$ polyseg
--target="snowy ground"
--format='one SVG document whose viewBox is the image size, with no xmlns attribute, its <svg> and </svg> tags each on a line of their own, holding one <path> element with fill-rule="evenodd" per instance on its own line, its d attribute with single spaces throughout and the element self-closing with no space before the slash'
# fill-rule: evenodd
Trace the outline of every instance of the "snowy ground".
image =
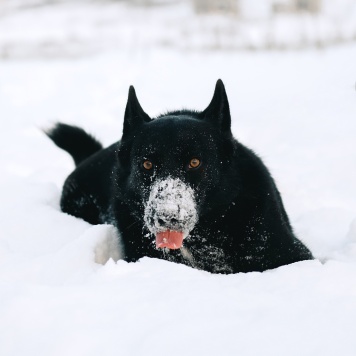
<svg viewBox="0 0 356 356">
<path fill-rule="evenodd" d="M 1 170 L 0 175 L 0 355 L 43 355 L 237 355 L 355 355 L 356 307 L 356 45 L 350 45 L 321 51 L 287 52 L 188 52 L 149 47 L 132 51 L 111 50 L 99 55 L 74 59 L 0 61 Z M 51 143 L 39 130 L 58 120 L 83 126 L 108 145 L 120 137 L 128 87 L 134 84 L 142 106 L 152 116 L 168 109 L 185 107 L 203 109 L 210 101 L 217 78 L 223 78 L 230 101 L 235 136 L 258 153 L 271 168 L 298 236 L 310 247 L 318 260 L 298 263 L 262 273 L 215 275 L 163 261 L 146 258 L 137 263 L 109 262 L 103 265 L 97 263 L 114 243 L 115 232 L 111 226 L 93 226 L 59 211 L 59 200 L 62 182 L 74 167 L 71 159 Z"/>
</svg>

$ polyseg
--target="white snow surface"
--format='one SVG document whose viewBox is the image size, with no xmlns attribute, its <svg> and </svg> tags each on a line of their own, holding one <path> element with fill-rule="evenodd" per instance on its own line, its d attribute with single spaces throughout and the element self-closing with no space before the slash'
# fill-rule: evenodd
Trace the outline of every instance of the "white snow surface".
<svg viewBox="0 0 356 356">
<path fill-rule="evenodd" d="M 137 47 L 135 51 L 118 49 L 113 42 L 111 50 L 88 57 L 46 60 L 42 58 L 0 61 L 0 198 L 0 355 L 13 356 L 181 355 L 264 355 L 269 356 L 332 355 L 355 356 L 356 343 L 356 45 L 346 45 L 319 51 L 314 50 L 281 52 L 187 52 L 159 47 Z M 223 78 L 230 102 L 233 134 L 262 157 L 275 179 L 297 235 L 308 245 L 317 259 L 293 264 L 261 273 L 213 274 L 166 261 L 144 258 L 134 264 L 120 260 L 120 245 L 114 228 L 108 225 L 94 226 L 61 212 L 59 206 L 62 183 L 75 166 L 68 154 L 55 147 L 41 131 L 58 120 L 84 127 L 107 145 L 119 139 L 129 84 L 133 84 L 144 109 L 151 117 L 167 110 L 185 107 L 202 110 L 209 104 L 217 78 Z M 33 15 L 20 24 L 30 27 L 39 20 Z"/>
</svg>

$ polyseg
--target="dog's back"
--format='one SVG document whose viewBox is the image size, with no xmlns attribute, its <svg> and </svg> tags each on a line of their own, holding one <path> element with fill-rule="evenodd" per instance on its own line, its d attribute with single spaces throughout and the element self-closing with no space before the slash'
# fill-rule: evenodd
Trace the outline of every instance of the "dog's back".
<svg viewBox="0 0 356 356">
<path fill-rule="evenodd" d="M 57 146 L 66 151 L 71 155 L 77 167 L 67 178 L 64 185 L 60 204 L 62 211 L 69 214 L 83 219 L 92 224 L 99 224 L 111 221 L 109 206 L 112 169 L 115 161 L 114 158 L 116 144 L 104 149 L 100 142 L 81 128 L 61 123 L 57 123 L 52 129 L 45 131 L 46 134 Z"/>
</svg>

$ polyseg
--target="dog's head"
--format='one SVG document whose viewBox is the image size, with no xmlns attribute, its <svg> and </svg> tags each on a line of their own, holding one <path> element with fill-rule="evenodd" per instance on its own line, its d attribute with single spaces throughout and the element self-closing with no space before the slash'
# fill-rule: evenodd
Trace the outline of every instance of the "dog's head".
<svg viewBox="0 0 356 356">
<path fill-rule="evenodd" d="M 118 150 L 119 167 L 118 182 L 121 197 L 127 202 L 136 218 L 141 220 L 146 228 L 156 236 L 156 246 L 174 249 L 182 246 L 183 239 L 192 231 L 200 218 L 215 206 L 223 205 L 231 199 L 231 191 L 224 191 L 222 187 L 227 186 L 223 183 L 227 170 L 231 168 L 231 159 L 233 152 L 233 141 L 231 131 L 231 121 L 228 101 L 223 83 L 218 80 L 213 97 L 207 108 L 201 112 L 184 110 L 171 112 L 152 119 L 144 112 L 138 101 L 134 88 L 130 87 L 128 100 L 125 113 L 123 135 Z"/>
</svg>

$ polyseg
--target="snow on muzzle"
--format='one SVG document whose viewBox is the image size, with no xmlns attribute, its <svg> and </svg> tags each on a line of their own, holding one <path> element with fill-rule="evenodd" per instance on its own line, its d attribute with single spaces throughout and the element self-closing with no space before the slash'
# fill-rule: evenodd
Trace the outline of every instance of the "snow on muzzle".
<svg viewBox="0 0 356 356">
<path fill-rule="evenodd" d="M 183 246 L 183 240 L 190 232 L 194 227 L 198 219 L 193 189 L 189 186 L 179 179 L 168 178 L 166 179 L 157 181 L 152 185 L 148 200 L 145 205 L 144 220 L 147 227 L 156 236 L 156 248 L 162 248 L 177 249 Z"/>
</svg>

